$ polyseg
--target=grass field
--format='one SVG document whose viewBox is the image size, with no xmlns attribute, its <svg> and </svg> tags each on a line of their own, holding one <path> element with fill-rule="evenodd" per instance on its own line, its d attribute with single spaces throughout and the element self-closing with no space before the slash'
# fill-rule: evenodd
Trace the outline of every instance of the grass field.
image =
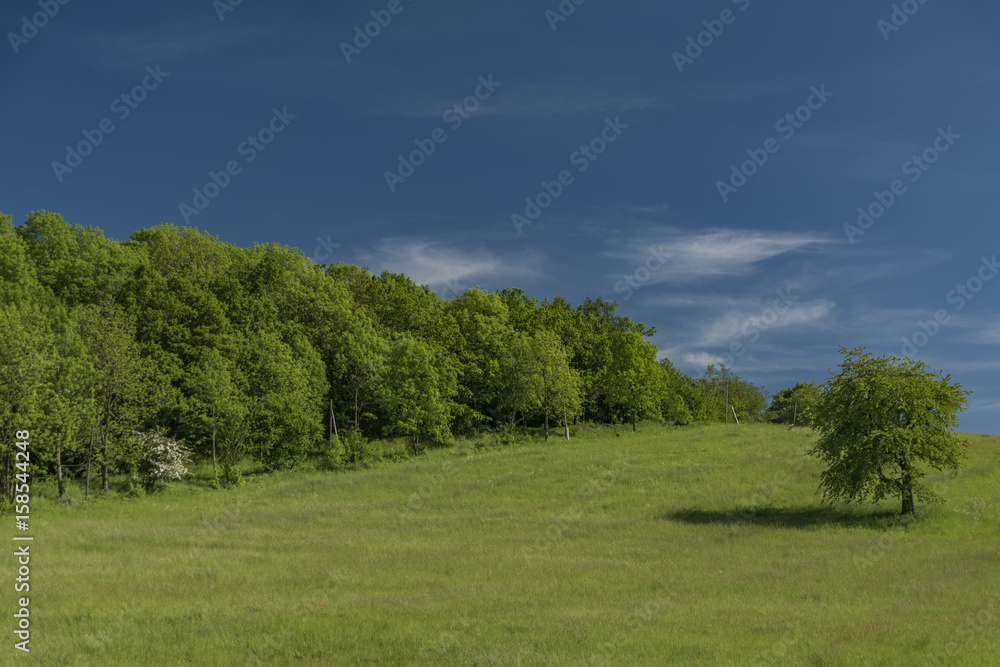
<svg viewBox="0 0 1000 667">
<path fill-rule="evenodd" d="M 479 449 L 466 442 L 402 462 L 349 473 L 297 472 L 255 477 L 236 491 L 211 491 L 202 484 L 182 484 L 138 500 L 112 499 L 58 506 L 40 501 L 33 525 L 31 656 L 16 655 L 10 634 L 4 653 L 10 661 L 54 665 L 92 664 L 651 665 L 661 664 L 760 665 L 1000 665 L 1000 437 L 970 436 L 968 467 L 960 474 L 931 477 L 947 505 L 917 505 L 918 517 L 902 522 L 897 501 L 873 507 L 822 506 L 816 493 L 820 464 L 803 455 L 815 438 L 810 431 L 768 425 L 667 427 L 644 425 L 638 434 L 609 428 L 583 430 L 572 440 Z M 2 558 L 4 581 L 14 580 L 13 558 Z M 6 619 L 13 613 L 13 592 L 3 595 Z"/>
</svg>

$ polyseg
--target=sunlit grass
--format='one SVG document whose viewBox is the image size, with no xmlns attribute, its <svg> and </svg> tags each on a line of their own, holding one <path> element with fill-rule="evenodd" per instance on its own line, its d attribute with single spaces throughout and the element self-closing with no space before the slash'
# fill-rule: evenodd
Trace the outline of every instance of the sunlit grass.
<svg viewBox="0 0 1000 667">
<path fill-rule="evenodd" d="M 76 487 L 67 506 L 42 501 L 34 520 L 32 575 L 32 657 L 41 664 L 476 664 L 480 665 L 689 664 L 923 664 L 939 654 L 947 664 L 997 664 L 1000 633 L 1000 438 L 972 435 L 968 468 L 962 474 L 931 477 L 948 504 L 917 507 L 918 517 L 902 521 L 896 501 L 870 507 L 822 506 L 816 493 L 820 464 L 803 455 L 815 437 L 809 431 L 764 425 L 670 428 L 644 424 L 637 435 L 624 428 L 579 429 L 579 438 L 480 450 L 472 442 L 430 451 L 418 458 L 348 473 L 301 472 L 249 477 L 246 486 L 230 491 L 211 491 L 203 479 L 136 500 L 98 498 L 85 504 Z M 12 582 L 12 559 L 5 558 L 3 575 Z"/>
</svg>

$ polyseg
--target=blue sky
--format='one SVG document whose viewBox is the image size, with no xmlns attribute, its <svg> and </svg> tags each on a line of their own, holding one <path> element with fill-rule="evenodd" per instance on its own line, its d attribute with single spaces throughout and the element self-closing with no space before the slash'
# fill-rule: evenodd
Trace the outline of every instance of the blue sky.
<svg viewBox="0 0 1000 667">
<path fill-rule="evenodd" d="M 865 346 L 876 354 L 908 353 L 950 373 L 974 393 L 962 429 L 1000 434 L 1000 279 L 992 260 L 1000 251 L 1000 124 L 996 123 L 1000 86 L 1000 7 L 985 0 L 809 3 L 748 0 L 705 2 L 364 0 L 337 3 L 187 0 L 163 3 L 8 0 L 1 13 L 0 80 L 6 92 L 0 208 L 20 222 L 29 211 L 45 208 L 118 239 L 159 222 L 194 225 L 237 245 L 278 241 L 321 261 L 345 261 L 405 273 L 444 296 L 463 288 L 521 286 L 534 296 L 617 299 L 623 313 L 658 328 L 652 342 L 682 370 L 696 375 L 718 360 L 773 391 L 800 381 L 823 380 L 839 361 L 838 346 Z"/>
</svg>

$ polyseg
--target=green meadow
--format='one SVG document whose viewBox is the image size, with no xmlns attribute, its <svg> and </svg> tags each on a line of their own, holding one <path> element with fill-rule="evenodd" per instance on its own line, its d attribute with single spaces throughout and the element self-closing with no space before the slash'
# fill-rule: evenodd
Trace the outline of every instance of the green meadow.
<svg viewBox="0 0 1000 667">
<path fill-rule="evenodd" d="M 293 664 L 402 665 L 1000 665 L 1000 437 L 971 435 L 967 467 L 959 474 L 934 474 L 929 479 L 946 504 L 917 504 L 917 516 L 902 521 L 896 500 L 875 506 L 822 505 L 817 492 L 820 463 L 803 455 L 816 438 L 812 431 L 767 425 L 699 425 L 680 428 L 640 423 L 640 429 L 578 426 L 572 438 L 502 446 L 464 440 L 408 459 L 348 472 L 301 471 L 248 476 L 246 485 L 226 492 L 208 488 L 209 467 L 199 466 L 190 480 L 142 498 L 83 498 L 75 485 L 66 504 L 37 496 L 32 507 L 31 655 L 15 651 L 10 631 L 4 653 L 11 662 L 53 665 L 260 665 Z M 1 559 L 6 582 L 14 580 L 13 558 Z M 4 596 L 5 616 L 11 620 L 14 601 L 10 592 Z"/>
</svg>

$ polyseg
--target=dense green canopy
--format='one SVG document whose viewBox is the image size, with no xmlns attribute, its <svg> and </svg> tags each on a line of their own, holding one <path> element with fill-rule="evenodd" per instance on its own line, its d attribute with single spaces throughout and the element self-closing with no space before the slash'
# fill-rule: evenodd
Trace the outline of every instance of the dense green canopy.
<svg viewBox="0 0 1000 667">
<path fill-rule="evenodd" d="M 420 443 L 507 425 L 510 429 L 559 423 L 568 437 L 570 423 L 580 419 L 604 422 L 722 420 L 726 416 L 720 382 L 729 383 L 730 401 L 743 419 L 761 415 L 764 405 L 760 390 L 723 369 L 697 381 L 678 372 L 647 339 L 655 330 L 617 313 L 617 304 L 591 297 L 575 308 L 560 297 L 539 301 L 514 288 L 491 293 L 475 288 L 445 300 L 400 274 L 372 275 L 367 268 L 350 265 L 315 266 L 295 249 L 267 243 L 242 250 L 195 229 L 161 225 L 135 232 L 127 242 L 111 241 L 98 229 L 69 224 L 59 215 L 39 210 L 19 226 L 0 215 L 0 389 L 0 424 L 8 432 L 29 426 L 40 435 L 33 462 L 43 471 L 80 479 L 93 475 L 106 491 L 108 476 L 138 470 L 143 453 L 139 433 L 156 433 L 183 442 L 197 458 L 227 470 L 248 455 L 270 469 L 293 467 L 325 447 L 334 421 L 349 437 L 407 436 L 416 452 Z M 0 450 L 3 495 L 10 499 L 14 476 L 13 451 Z"/>
</svg>

